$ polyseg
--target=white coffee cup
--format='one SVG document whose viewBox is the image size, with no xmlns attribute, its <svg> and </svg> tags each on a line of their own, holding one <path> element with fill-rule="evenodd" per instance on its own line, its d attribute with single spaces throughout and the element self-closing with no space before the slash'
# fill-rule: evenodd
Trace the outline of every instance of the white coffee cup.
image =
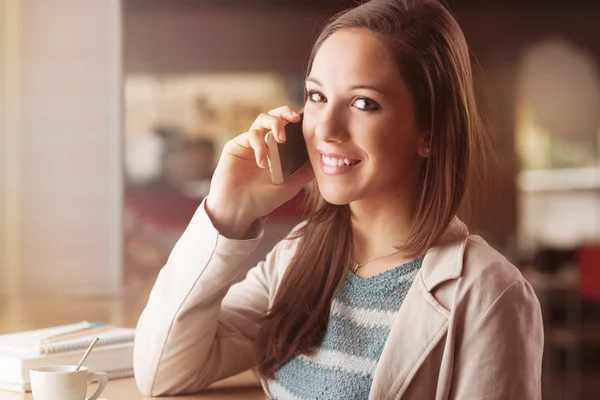
<svg viewBox="0 0 600 400">
<path fill-rule="evenodd" d="M 81 367 L 78 372 L 75 365 L 56 365 L 30 369 L 30 381 L 34 400 L 96 400 L 105 388 L 108 382 L 108 375 L 105 373 L 93 373 L 88 371 L 86 367 Z M 98 382 L 98 387 L 91 397 L 86 399 L 88 384 L 92 382 Z"/>
</svg>

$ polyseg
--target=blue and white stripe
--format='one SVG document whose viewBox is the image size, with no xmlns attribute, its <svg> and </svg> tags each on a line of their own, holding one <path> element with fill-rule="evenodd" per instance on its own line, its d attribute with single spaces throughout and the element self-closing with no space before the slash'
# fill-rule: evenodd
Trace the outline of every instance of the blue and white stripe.
<svg viewBox="0 0 600 400">
<path fill-rule="evenodd" d="M 422 263 L 422 258 L 418 258 L 395 268 L 370 278 L 363 279 L 349 271 L 333 301 L 326 335 L 318 351 L 313 354 L 297 356 L 276 372 L 275 379 L 268 383 L 272 398 L 285 400 L 332 399 L 356 400 L 368 398 L 375 370 L 396 315 Z"/>
<path fill-rule="evenodd" d="M 361 326 L 370 327 L 391 327 L 397 312 L 395 311 L 383 310 L 364 308 L 353 308 L 335 298 L 332 303 L 331 315 L 337 316 L 342 319 L 347 320 Z"/>
</svg>

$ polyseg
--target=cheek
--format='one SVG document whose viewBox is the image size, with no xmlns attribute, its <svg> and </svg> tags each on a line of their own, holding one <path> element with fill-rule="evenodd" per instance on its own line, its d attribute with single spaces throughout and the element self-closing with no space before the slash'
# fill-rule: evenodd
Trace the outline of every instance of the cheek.
<svg viewBox="0 0 600 400">
<path fill-rule="evenodd" d="M 306 119 L 303 121 L 303 125 L 302 129 L 303 131 L 303 136 L 308 148 L 309 152 L 315 149 L 314 143 L 315 139 L 314 130 L 315 132 L 315 128 L 309 121 L 308 123 Z"/>
<path fill-rule="evenodd" d="M 310 139 L 311 134 L 308 132 L 310 132 L 306 123 L 303 123 L 303 127 L 302 128 L 304 140 L 308 143 L 307 144 L 310 142 L 311 138 Z"/>
<path fill-rule="evenodd" d="M 417 143 L 411 135 L 404 132 L 394 131 L 381 136 L 378 138 L 372 137 L 369 143 L 365 142 L 364 146 L 372 165 L 376 168 L 389 171 L 405 170 L 411 166 L 416 156 L 418 156 L 417 149 Z"/>
</svg>

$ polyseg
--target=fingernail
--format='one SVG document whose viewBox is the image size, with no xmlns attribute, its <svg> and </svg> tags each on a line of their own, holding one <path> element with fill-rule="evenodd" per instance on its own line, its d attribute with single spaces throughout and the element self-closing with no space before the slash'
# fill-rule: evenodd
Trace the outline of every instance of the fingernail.
<svg viewBox="0 0 600 400">
<path fill-rule="evenodd" d="M 260 162 L 260 166 L 263 168 L 267 168 L 268 164 L 268 163 L 267 159 L 263 158 Z"/>
<path fill-rule="evenodd" d="M 291 115 L 295 117 L 298 117 L 299 115 L 297 112 L 293 111 L 291 111 Z"/>
<path fill-rule="evenodd" d="M 284 141 L 286 139 L 285 130 L 281 130 L 283 131 L 280 131 L 278 135 L 280 139 L 280 140 Z"/>
</svg>

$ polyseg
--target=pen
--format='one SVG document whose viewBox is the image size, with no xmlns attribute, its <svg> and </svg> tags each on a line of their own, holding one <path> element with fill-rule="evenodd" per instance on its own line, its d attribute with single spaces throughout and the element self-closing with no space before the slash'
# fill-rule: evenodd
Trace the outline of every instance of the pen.
<svg viewBox="0 0 600 400">
<path fill-rule="evenodd" d="M 98 333 L 113 328 L 105 324 L 107 323 L 91 323 L 90 325 L 71 331 L 53 335 L 41 340 L 40 343 L 41 345 L 45 344 L 58 342 L 92 334 Z"/>
</svg>

